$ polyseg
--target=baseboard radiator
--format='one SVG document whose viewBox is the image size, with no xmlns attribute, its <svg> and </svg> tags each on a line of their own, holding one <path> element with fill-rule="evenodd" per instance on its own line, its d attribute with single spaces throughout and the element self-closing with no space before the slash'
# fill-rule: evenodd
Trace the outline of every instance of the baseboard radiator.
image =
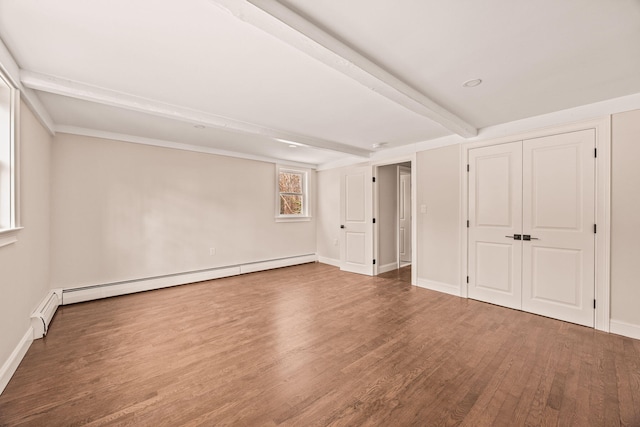
<svg viewBox="0 0 640 427">
<path fill-rule="evenodd" d="M 61 304 L 64 305 L 123 295 L 181 285 L 266 270 L 308 263 L 317 261 L 316 253 L 298 256 L 274 259 L 242 264 L 218 267 L 214 268 L 139 279 L 93 285 L 75 288 L 65 288 L 62 292 Z"/>
<path fill-rule="evenodd" d="M 62 289 L 57 289 L 55 290 L 51 290 L 32 314 L 31 317 L 31 324 L 33 332 L 33 339 L 38 339 L 46 336 L 50 324 L 58 307 L 62 302 Z"/>
</svg>

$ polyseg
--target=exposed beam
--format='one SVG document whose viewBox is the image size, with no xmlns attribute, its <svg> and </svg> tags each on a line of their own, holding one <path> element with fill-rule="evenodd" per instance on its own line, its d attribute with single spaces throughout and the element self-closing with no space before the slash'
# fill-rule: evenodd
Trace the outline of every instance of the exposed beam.
<svg viewBox="0 0 640 427">
<path fill-rule="evenodd" d="M 132 95 L 65 79 L 24 70 L 20 70 L 20 80 L 24 86 L 36 90 L 134 111 L 214 128 L 262 136 L 273 139 L 281 139 L 293 141 L 315 148 L 339 152 L 362 157 L 369 157 L 371 151 L 338 142 L 315 138 L 244 122 L 204 112 Z"/>
<path fill-rule="evenodd" d="M 238 18 L 266 32 L 334 69 L 348 76 L 371 90 L 404 107 L 418 114 L 433 120 L 454 133 L 466 138 L 477 136 L 478 132 L 476 128 L 432 100 L 357 51 L 275 0 L 210 0 L 213 4 L 218 5 Z"/>
<path fill-rule="evenodd" d="M 196 152 L 250 160 L 254 160 L 279 164 L 293 167 L 312 168 L 317 168 L 319 164 L 292 161 L 234 151 L 222 150 L 210 147 L 173 141 L 142 137 L 106 131 L 63 125 L 56 125 L 55 132 L 84 136 L 127 142 L 131 143 Z M 353 157 L 345 157 L 356 162 L 360 161 Z"/>
</svg>

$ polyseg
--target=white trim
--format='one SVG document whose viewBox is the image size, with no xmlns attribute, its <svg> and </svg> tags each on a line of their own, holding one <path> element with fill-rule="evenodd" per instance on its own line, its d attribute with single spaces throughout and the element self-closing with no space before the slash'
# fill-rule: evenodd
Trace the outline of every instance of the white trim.
<svg viewBox="0 0 640 427">
<path fill-rule="evenodd" d="M 57 133 L 64 133 L 74 135 L 85 136 L 104 139 L 159 147 L 187 151 L 237 158 L 272 163 L 277 163 L 288 166 L 314 169 L 317 165 L 291 161 L 291 162 L 269 157 L 247 154 L 201 146 L 170 141 L 135 136 L 111 132 L 64 125 L 57 125 L 55 128 Z"/>
<path fill-rule="evenodd" d="M 468 217 L 468 175 L 466 168 L 468 161 L 468 153 L 470 149 L 547 136 L 578 131 L 588 129 L 596 129 L 596 145 L 598 152 L 596 167 L 596 222 L 598 226 L 598 231 L 596 235 L 595 284 L 595 297 L 597 301 L 595 313 L 595 329 L 608 332 L 610 319 L 610 203 L 610 188 L 611 174 L 610 167 L 611 145 L 611 115 L 595 119 L 536 130 L 485 141 L 470 142 L 462 145 L 461 158 L 462 172 L 460 202 L 462 213 L 460 224 L 460 254 L 461 260 L 460 295 L 464 297 L 468 295 L 466 278 L 468 274 L 467 257 L 468 246 L 466 221 Z"/>
<path fill-rule="evenodd" d="M 277 260 L 254 263 L 242 265 L 240 267 L 240 273 L 243 274 L 262 271 L 266 270 L 279 268 L 292 266 L 302 264 L 316 262 L 318 257 L 314 254 L 312 255 L 308 255 L 296 257 Z"/>
<path fill-rule="evenodd" d="M 611 115 L 599 121 L 595 121 L 593 125 L 596 131 L 596 145 L 597 149 L 596 170 L 596 204 L 595 221 L 597 225 L 595 252 L 595 291 L 594 295 L 597 301 L 595 313 L 595 328 L 606 332 L 610 331 L 610 250 L 611 226 Z"/>
<path fill-rule="evenodd" d="M 329 265 L 339 268 L 341 267 L 341 261 L 338 259 L 336 259 L 320 256 L 317 257 L 318 262 Z"/>
<path fill-rule="evenodd" d="M 310 221 L 312 217 L 311 211 L 312 199 L 311 190 L 312 170 L 305 168 L 299 168 L 291 167 L 281 164 L 276 164 L 275 171 L 275 218 L 276 222 L 291 222 Z M 302 175 L 302 193 L 303 200 L 302 213 L 299 215 L 286 215 L 280 214 L 280 197 L 279 180 L 281 172 L 288 172 Z"/>
<path fill-rule="evenodd" d="M 458 286 L 446 283 L 440 282 L 419 278 L 418 278 L 415 286 L 436 291 L 459 297 L 460 295 Z"/>
<path fill-rule="evenodd" d="M 56 311 L 62 300 L 62 289 L 55 289 L 48 292 L 31 316 L 31 325 L 33 332 L 33 339 L 39 339 L 45 336 L 48 330 L 51 321 Z"/>
<path fill-rule="evenodd" d="M 0 230 L 0 248 L 14 243 L 18 241 L 17 235 L 19 230 L 23 229 L 22 227 L 19 227 L 10 229 Z"/>
<path fill-rule="evenodd" d="M 8 384 L 28 350 L 33 340 L 33 332 L 30 326 L 9 357 L 4 363 L 0 369 L 0 395 L 2 393 Z"/>
<path fill-rule="evenodd" d="M 477 129 L 473 126 L 435 102 L 359 52 L 299 15 L 276 0 L 250 0 L 241 2 L 234 0 L 213 0 L 212 3 L 224 9 L 239 19 L 260 29 L 359 83 L 368 89 L 411 111 L 434 121 L 450 131 L 465 137 L 477 136 Z"/>
<path fill-rule="evenodd" d="M 34 91 L 23 86 L 20 81 L 20 70 L 13 57 L 2 40 L 0 38 L 0 69 L 4 71 L 13 84 L 24 96 L 24 100 L 34 113 L 36 117 L 49 133 L 53 136 L 54 134 L 54 124 L 52 119 Z"/>
<path fill-rule="evenodd" d="M 457 135 L 449 135 L 438 138 L 390 148 L 373 152 L 370 157 L 374 161 L 379 161 L 451 145 L 482 141 L 503 137 L 510 135 L 559 126 L 576 122 L 590 120 L 608 115 L 640 108 L 640 93 L 630 95 L 550 113 L 487 127 L 481 129 L 477 137 L 465 139 Z M 326 170 L 353 165 L 362 160 L 355 158 L 346 158 L 333 161 L 318 165 L 318 170 Z"/>
<path fill-rule="evenodd" d="M 1 201 L 0 202 L 0 218 L 2 222 L 0 226 L 5 227 L 1 231 L 10 231 L 20 227 L 19 206 L 19 180 L 20 176 L 19 159 L 19 152 L 20 148 L 19 133 L 20 124 L 19 120 L 20 114 L 20 92 L 17 87 L 12 81 L 11 77 L 0 69 L 0 83 L 3 88 L 7 90 L 8 96 L 5 113 L 3 115 L 2 120 L 7 120 L 8 132 L 2 138 L 3 140 L 0 144 L 0 161 L 9 167 L 3 174 L 7 174 L 7 178 L 2 185 L 0 192 Z M 17 235 L 13 234 L 12 236 L 6 236 L 0 241 L 0 245 L 3 246 L 13 243 L 17 240 Z"/>
<path fill-rule="evenodd" d="M 275 222 L 307 222 L 312 220 L 312 216 L 278 216 L 275 218 Z"/>
<path fill-rule="evenodd" d="M 378 266 L 377 273 L 376 275 L 379 274 L 385 273 L 391 271 L 397 270 L 399 267 L 397 262 L 394 262 Z"/>
<path fill-rule="evenodd" d="M 291 257 L 223 267 L 200 271 L 181 273 L 171 275 L 104 284 L 98 284 L 89 286 L 73 288 L 73 287 L 64 288 L 62 294 L 62 305 L 77 303 L 139 292 L 159 289 L 238 275 L 253 272 L 307 263 L 316 261 L 318 257 L 314 254 Z"/>
<path fill-rule="evenodd" d="M 633 324 L 619 320 L 611 319 L 610 322 L 610 333 L 625 336 L 631 338 L 640 340 L 640 325 Z"/>
<path fill-rule="evenodd" d="M 192 124 L 198 124 L 218 129 L 235 131 L 264 137 L 272 139 L 282 139 L 295 141 L 312 147 L 366 157 L 370 154 L 369 150 L 333 141 L 312 137 L 241 121 L 151 99 L 124 93 L 79 82 L 25 70 L 20 70 L 20 80 L 24 86 L 32 89 L 128 110 L 180 121 Z"/>
</svg>

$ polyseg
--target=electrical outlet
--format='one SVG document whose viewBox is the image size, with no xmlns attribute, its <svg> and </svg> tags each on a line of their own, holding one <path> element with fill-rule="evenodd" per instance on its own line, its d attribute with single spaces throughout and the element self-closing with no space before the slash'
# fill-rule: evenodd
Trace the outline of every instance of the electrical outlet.
<svg viewBox="0 0 640 427">
<path fill-rule="evenodd" d="M 216 255 L 216 248 L 213 248 L 213 247 L 209 249 L 209 253 L 211 257 L 212 256 Z"/>
</svg>

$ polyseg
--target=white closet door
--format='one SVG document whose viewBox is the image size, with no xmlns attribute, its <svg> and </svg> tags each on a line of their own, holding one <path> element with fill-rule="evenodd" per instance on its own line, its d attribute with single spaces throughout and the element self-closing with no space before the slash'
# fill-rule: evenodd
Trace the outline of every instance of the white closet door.
<svg viewBox="0 0 640 427">
<path fill-rule="evenodd" d="M 372 166 L 352 167 L 341 174 L 341 226 L 342 230 L 341 255 L 341 270 L 368 275 L 373 275 L 373 247 L 372 242 L 373 238 L 372 209 Z"/>
<path fill-rule="evenodd" d="M 522 142 L 517 142 L 469 150 L 469 250 L 468 259 L 469 277 L 468 294 L 471 298 L 517 309 L 521 309 L 522 241 L 513 237 L 522 233 Z"/>
<path fill-rule="evenodd" d="M 594 271 L 595 163 L 594 152 L 596 132 L 592 129 L 523 141 L 523 235 L 531 236 L 531 240 L 523 240 L 523 283 L 522 310 L 588 326 L 594 326 Z"/>
</svg>

